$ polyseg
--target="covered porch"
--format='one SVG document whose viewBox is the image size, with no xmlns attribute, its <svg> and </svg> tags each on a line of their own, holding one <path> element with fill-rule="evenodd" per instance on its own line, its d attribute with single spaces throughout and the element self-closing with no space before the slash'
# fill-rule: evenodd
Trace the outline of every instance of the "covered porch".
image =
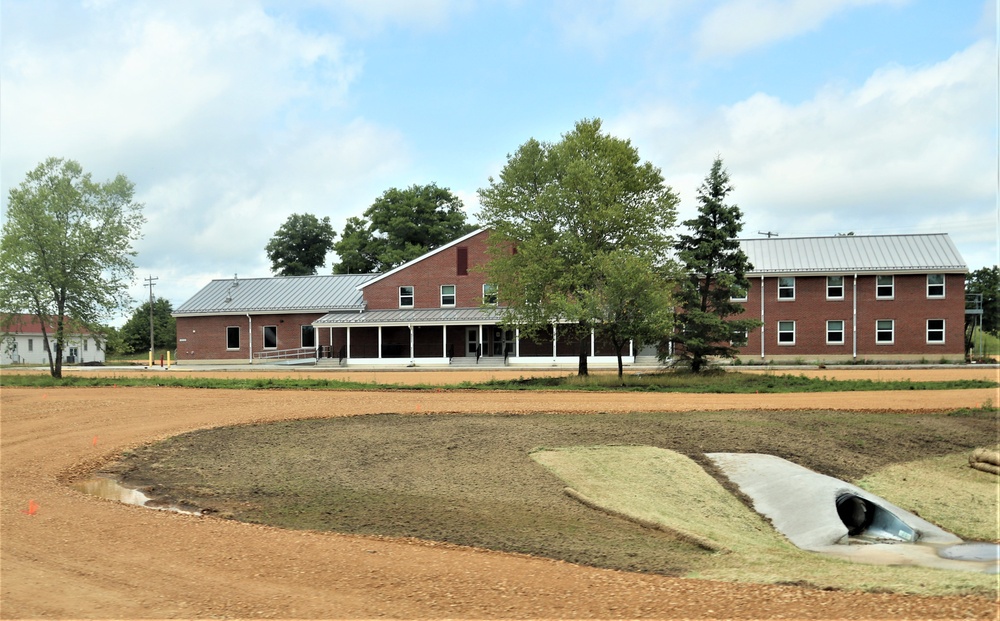
<svg viewBox="0 0 1000 621">
<path fill-rule="evenodd" d="M 329 332 L 328 345 L 320 347 L 319 360 L 343 365 L 388 366 L 469 366 L 480 363 L 495 366 L 575 365 L 578 361 L 579 341 L 568 337 L 568 330 L 560 334 L 559 324 L 552 324 L 547 332 L 530 339 L 522 337 L 520 330 L 500 326 L 501 313 L 494 309 L 468 308 L 464 309 L 433 309 L 387 310 L 330 313 L 313 322 L 314 329 Z M 614 347 L 591 334 L 590 343 L 583 345 L 589 349 L 588 363 L 594 365 L 617 365 L 617 359 Z M 630 365 L 634 362 L 635 353 L 630 343 L 623 353 L 623 362 Z"/>
</svg>

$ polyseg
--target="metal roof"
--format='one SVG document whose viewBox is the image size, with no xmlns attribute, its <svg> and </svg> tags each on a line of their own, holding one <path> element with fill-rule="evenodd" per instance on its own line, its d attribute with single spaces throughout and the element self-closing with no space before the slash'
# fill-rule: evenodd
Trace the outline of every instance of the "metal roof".
<svg viewBox="0 0 1000 621">
<path fill-rule="evenodd" d="M 319 327 L 331 327 L 393 325 L 472 325 L 482 323 L 496 323 L 501 319 L 502 309 L 492 308 L 445 308 L 441 309 L 394 309 L 359 312 L 336 312 L 330 313 L 314 321 L 312 325 Z"/>
<path fill-rule="evenodd" d="M 173 316 L 196 315 L 202 314 L 270 312 L 282 313 L 295 312 L 328 312 L 336 310 L 360 310 L 364 308 L 364 298 L 356 287 L 377 276 L 376 274 L 329 275 L 213 280 L 174 311 Z"/>
<path fill-rule="evenodd" d="M 967 272 L 967 267 L 959 252 L 947 234 L 917 234 L 911 235 L 856 236 L 852 235 L 825 237 L 739 239 L 740 247 L 747 255 L 753 267 L 751 274 L 838 273 L 915 272 Z"/>
</svg>

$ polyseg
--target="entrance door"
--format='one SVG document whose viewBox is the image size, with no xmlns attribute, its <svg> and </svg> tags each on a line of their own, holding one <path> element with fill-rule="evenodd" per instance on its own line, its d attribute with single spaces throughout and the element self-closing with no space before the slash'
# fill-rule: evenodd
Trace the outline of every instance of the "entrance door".
<svg viewBox="0 0 1000 621">
<path fill-rule="evenodd" d="M 469 327 L 466 332 L 467 336 L 466 356 L 475 357 L 477 352 L 477 346 L 479 343 L 479 330 L 475 327 Z"/>
</svg>

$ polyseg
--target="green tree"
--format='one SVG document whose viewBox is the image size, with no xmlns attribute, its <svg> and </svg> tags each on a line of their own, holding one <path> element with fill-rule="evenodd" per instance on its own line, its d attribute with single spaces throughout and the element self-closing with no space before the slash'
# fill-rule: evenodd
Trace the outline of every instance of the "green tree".
<svg viewBox="0 0 1000 621">
<path fill-rule="evenodd" d="M 982 307 L 982 330 L 995 336 L 1000 336 L 1000 266 L 995 265 L 991 267 L 984 267 L 969 274 L 966 280 L 966 294 L 980 294 Z M 966 315 L 965 345 L 967 352 L 971 352 L 974 344 L 976 322 L 975 315 Z"/>
<path fill-rule="evenodd" d="M 150 302 L 146 301 L 136 308 L 128 320 L 118 332 L 122 342 L 122 353 L 132 354 L 149 350 L 150 344 Z M 172 315 L 173 309 L 171 303 L 165 298 L 159 297 L 154 300 L 153 307 L 154 346 L 158 349 L 176 350 L 176 320 Z"/>
<path fill-rule="evenodd" d="M 671 339 L 679 346 L 674 353 L 689 363 L 693 372 L 700 372 L 709 357 L 731 357 L 735 355 L 744 333 L 759 325 L 759 321 L 752 319 L 729 319 L 744 313 L 743 306 L 732 301 L 734 294 L 746 291 L 750 284 L 745 274 L 753 268 L 736 239 L 742 229 L 742 214 L 737 206 L 724 204 L 732 188 L 721 158 L 717 156 L 708 175 L 698 190 L 698 217 L 682 222 L 692 233 L 678 235 L 678 257 L 686 273 L 678 288 L 682 314 L 678 317 L 679 329 Z"/>
<path fill-rule="evenodd" d="M 321 220 L 311 214 L 291 214 L 275 233 L 266 246 L 266 253 L 271 262 L 271 271 L 281 276 L 315 275 L 319 267 L 324 265 L 327 253 L 334 247 L 335 232 L 327 216 Z"/>
<path fill-rule="evenodd" d="M 656 261 L 648 257 L 634 255 L 619 249 L 596 255 L 594 262 L 597 280 L 593 289 L 582 293 L 583 299 L 589 303 L 596 333 L 609 339 L 616 351 L 619 379 L 623 376 L 622 351 L 631 340 L 638 349 L 647 344 L 658 344 L 661 339 L 672 330 L 674 311 L 674 300 L 671 285 L 676 279 L 674 265 L 656 266 Z"/>
<path fill-rule="evenodd" d="M 33 169 L 19 186 L 10 190 L 7 213 L 0 240 L 0 311 L 7 313 L 25 312 L 35 315 L 43 326 L 43 339 L 49 338 L 45 327 L 50 320 L 54 323 L 54 348 L 49 351 L 50 374 L 61 378 L 63 349 L 70 324 L 85 327 L 95 332 L 100 331 L 100 322 L 131 303 L 127 290 L 133 279 L 135 253 L 131 245 L 141 237 L 142 205 L 133 201 L 134 186 L 123 174 L 103 183 L 94 182 L 76 161 L 50 158 Z"/>
<path fill-rule="evenodd" d="M 489 178 L 490 186 L 480 190 L 481 222 L 490 229 L 490 260 L 485 268 L 489 282 L 496 287 L 505 325 L 519 327 L 527 336 L 538 335 L 558 320 L 560 334 L 570 333 L 579 343 L 579 375 L 587 375 L 587 346 L 598 321 L 614 316 L 608 309 L 597 311 L 610 296 L 598 292 L 599 285 L 608 281 L 605 262 L 609 255 L 631 257 L 629 261 L 640 262 L 651 272 L 666 264 L 671 241 L 668 232 L 675 222 L 677 197 L 665 183 L 659 170 L 648 162 L 642 162 L 631 142 L 602 133 L 600 119 L 582 120 L 556 144 L 529 139 L 509 158 L 498 179 Z"/>
<path fill-rule="evenodd" d="M 392 188 L 384 192 L 364 213 L 364 218 L 349 217 L 339 241 L 332 245 L 341 260 L 333 266 L 333 273 L 371 273 L 387 271 L 474 230 L 475 226 L 467 223 L 462 201 L 448 190 L 432 183 L 428 185 L 414 185 L 404 190 Z"/>
</svg>

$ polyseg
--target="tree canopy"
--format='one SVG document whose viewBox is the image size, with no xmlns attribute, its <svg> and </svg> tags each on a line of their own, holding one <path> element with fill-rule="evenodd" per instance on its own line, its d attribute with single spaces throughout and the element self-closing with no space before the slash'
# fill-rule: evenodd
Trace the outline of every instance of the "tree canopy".
<svg viewBox="0 0 1000 621">
<path fill-rule="evenodd" d="M 0 311 L 7 313 L 27 312 L 38 317 L 43 327 L 43 338 L 49 338 L 44 327 L 50 320 L 55 324 L 54 347 L 49 353 L 50 374 L 61 378 L 62 355 L 68 321 L 100 333 L 100 324 L 116 311 L 127 308 L 131 302 L 128 293 L 134 269 L 132 244 L 140 238 L 143 222 L 142 205 L 133 201 L 134 185 L 122 174 L 105 183 L 94 182 L 76 161 L 50 158 L 27 174 L 26 179 L 9 193 L 7 216 L 0 240 Z"/>
<path fill-rule="evenodd" d="M 371 273 L 387 271 L 474 230 L 475 226 L 467 223 L 462 201 L 449 190 L 433 183 L 426 185 L 413 185 L 406 189 L 389 188 L 364 213 L 364 218 L 354 217 L 348 219 L 339 240 L 332 245 L 341 260 L 333 265 L 333 273 Z"/>
<path fill-rule="evenodd" d="M 135 309 L 128 320 L 119 330 L 122 348 L 121 353 L 131 354 L 149 350 L 150 302 L 146 301 Z M 171 304 L 166 298 L 158 297 L 153 303 L 154 348 L 172 350 L 176 348 L 176 320 L 172 315 L 173 309 Z"/>
<path fill-rule="evenodd" d="M 736 346 L 745 344 L 745 333 L 759 325 L 756 319 L 729 319 L 744 313 L 744 306 L 731 300 L 748 290 L 749 282 L 745 274 L 753 268 L 736 239 L 742 229 L 742 214 L 738 206 L 724 203 L 733 188 L 721 158 L 716 157 L 710 172 L 698 189 L 697 196 L 699 207 L 697 216 L 682 223 L 692 232 L 678 235 L 677 252 L 686 274 L 680 282 L 679 295 L 682 312 L 678 319 L 680 325 L 672 340 L 678 346 L 674 354 L 690 363 L 692 371 L 699 372 L 710 356 L 731 357 L 737 353 Z"/>
<path fill-rule="evenodd" d="M 321 220 L 311 214 L 291 214 L 275 233 L 266 246 L 267 255 L 271 262 L 271 271 L 281 276 L 315 275 L 319 267 L 325 264 L 327 253 L 333 248 L 335 233 L 328 216 Z"/>
<path fill-rule="evenodd" d="M 489 186 L 480 190 L 480 221 L 490 229 L 490 261 L 485 268 L 488 281 L 496 287 L 506 325 L 516 326 L 529 335 L 544 331 L 557 320 L 560 334 L 571 332 L 580 344 L 578 373 L 587 374 L 586 349 L 591 331 L 608 327 L 600 324 L 624 309 L 607 307 L 615 300 L 623 305 L 627 295 L 611 295 L 611 288 L 621 285 L 611 267 L 659 274 L 668 263 L 669 231 L 676 219 L 677 196 L 665 184 L 659 169 L 641 160 L 631 142 L 603 133 L 600 119 L 582 120 L 556 144 L 530 139 L 508 157 L 498 179 L 489 178 Z"/>
<path fill-rule="evenodd" d="M 984 267 L 969 274 L 966 280 L 966 294 L 980 294 L 982 309 L 981 322 L 982 331 L 1000 337 L 1000 267 L 995 265 L 991 267 Z M 965 342 L 966 352 L 976 353 L 975 347 L 976 343 L 975 329 L 977 325 L 976 315 L 966 315 Z"/>
</svg>

